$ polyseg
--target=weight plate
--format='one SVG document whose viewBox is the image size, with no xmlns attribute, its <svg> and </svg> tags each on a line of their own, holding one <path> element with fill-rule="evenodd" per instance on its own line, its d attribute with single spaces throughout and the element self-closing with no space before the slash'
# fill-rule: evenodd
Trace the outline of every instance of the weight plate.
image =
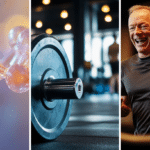
<svg viewBox="0 0 150 150">
<path fill-rule="evenodd" d="M 72 78 L 72 74 L 70 64 L 67 56 L 64 49 L 63 48 L 59 42 L 55 39 L 46 34 L 42 34 L 35 38 L 32 42 L 31 47 L 32 51 L 31 58 L 31 86 L 32 90 L 31 103 L 31 118 L 33 126 L 40 136 L 46 139 L 51 140 L 56 139 L 63 131 L 67 125 L 69 118 L 71 112 L 72 100 L 63 99 L 55 100 L 55 99 L 48 101 L 44 98 L 43 94 L 42 87 L 44 80 L 50 77 L 54 79 L 61 79 Z M 34 138 L 34 135 L 31 136 Z"/>
</svg>

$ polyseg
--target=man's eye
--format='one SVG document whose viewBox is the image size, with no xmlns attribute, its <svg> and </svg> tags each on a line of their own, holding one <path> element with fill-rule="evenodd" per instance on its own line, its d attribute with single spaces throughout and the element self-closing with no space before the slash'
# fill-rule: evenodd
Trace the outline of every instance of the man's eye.
<svg viewBox="0 0 150 150">
<path fill-rule="evenodd" d="M 136 28 L 133 26 L 128 29 L 131 31 L 132 31 Z"/>
<path fill-rule="evenodd" d="M 147 24 L 141 24 L 141 29 L 144 30 L 149 29 L 149 25 Z"/>
<path fill-rule="evenodd" d="M 146 25 L 144 25 L 140 27 L 142 28 L 140 29 L 148 29 L 150 27 Z"/>
</svg>

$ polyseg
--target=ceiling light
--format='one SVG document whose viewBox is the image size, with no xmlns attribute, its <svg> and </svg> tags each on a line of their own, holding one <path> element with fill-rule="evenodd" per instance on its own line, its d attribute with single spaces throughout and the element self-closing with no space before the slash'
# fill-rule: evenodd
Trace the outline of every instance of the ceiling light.
<svg viewBox="0 0 150 150">
<path fill-rule="evenodd" d="M 64 29 L 68 31 L 72 29 L 72 27 L 70 23 L 66 23 L 64 27 Z"/>
<path fill-rule="evenodd" d="M 42 3 L 45 5 L 49 5 L 51 1 L 49 0 L 42 0 Z"/>
<path fill-rule="evenodd" d="M 104 19 L 106 22 L 111 22 L 112 20 L 112 16 L 110 15 L 106 15 Z"/>
<path fill-rule="evenodd" d="M 54 31 L 50 28 L 47 28 L 45 32 L 48 34 L 52 34 L 53 32 Z"/>
<path fill-rule="evenodd" d="M 43 7 L 39 6 L 35 9 L 36 12 L 40 12 L 43 11 Z"/>
<path fill-rule="evenodd" d="M 37 28 L 41 28 L 43 25 L 42 21 L 40 20 L 38 20 L 35 25 Z"/>
<path fill-rule="evenodd" d="M 108 13 L 110 11 L 110 7 L 108 5 L 104 5 L 101 7 L 101 11 L 105 13 Z"/>
<path fill-rule="evenodd" d="M 62 12 L 61 10 L 60 17 L 64 19 L 68 17 L 68 13 L 67 10 L 63 10 Z"/>
</svg>

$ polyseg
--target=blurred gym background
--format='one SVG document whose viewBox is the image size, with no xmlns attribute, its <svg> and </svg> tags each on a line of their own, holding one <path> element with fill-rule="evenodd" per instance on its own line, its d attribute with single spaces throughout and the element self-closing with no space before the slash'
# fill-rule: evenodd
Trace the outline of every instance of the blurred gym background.
<svg viewBox="0 0 150 150">
<path fill-rule="evenodd" d="M 42 4 L 42 0 L 32 0 L 32 13 L 31 18 L 32 34 L 37 34 L 46 33 L 50 34 L 58 40 L 60 41 L 66 52 L 70 61 L 71 67 L 74 74 L 74 77 L 78 76 L 84 80 L 84 84 L 88 87 L 86 92 L 92 93 L 92 92 L 100 94 L 107 93 L 110 89 L 108 85 L 108 82 L 112 75 L 111 67 L 109 61 L 109 46 L 114 43 L 114 33 L 117 37 L 117 43 L 119 43 L 119 34 L 118 30 L 119 24 L 119 14 L 118 0 L 114 1 L 110 0 L 108 2 L 94 1 L 93 0 L 89 1 L 88 0 L 84 1 L 78 0 L 79 1 L 68 0 L 62 1 L 54 0 L 56 1 L 51 0 L 50 4 L 46 5 Z M 102 6 L 104 10 L 102 12 Z M 94 86 L 95 83 L 98 86 Z"/>
<path fill-rule="evenodd" d="M 84 94 L 83 99 L 73 102 L 72 112 L 67 126 L 63 134 L 54 141 L 50 142 L 41 142 L 32 144 L 32 149 L 47 149 L 48 147 L 52 149 L 100 149 L 119 149 L 119 107 L 118 84 L 118 71 L 119 63 L 118 65 L 119 53 L 119 0 L 64 0 L 31 0 L 31 34 L 39 34 L 46 33 L 56 38 L 63 46 L 68 56 L 70 62 L 74 77 L 79 77 L 83 80 L 84 86 Z"/>
</svg>

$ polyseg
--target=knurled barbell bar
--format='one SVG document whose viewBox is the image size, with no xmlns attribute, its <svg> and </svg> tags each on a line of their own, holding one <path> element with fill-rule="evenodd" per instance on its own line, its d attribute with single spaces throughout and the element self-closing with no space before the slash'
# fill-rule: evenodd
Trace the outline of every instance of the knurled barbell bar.
<svg viewBox="0 0 150 150">
<path fill-rule="evenodd" d="M 31 91 L 32 95 L 31 102 L 31 111 L 32 129 L 37 133 L 32 133 L 32 138 L 34 138 L 34 134 L 38 135 L 45 139 L 52 140 L 57 138 L 64 130 L 67 125 L 71 111 L 72 103 L 72 99 L 81 99 L 83 92 L 83 84 L 81 78 L 72 78 L 72 73 L 69 61 L 64 49 L 58 41 L 52 37 L 46 34 L 41 35 L 32 37 L 32 42 L 31 47 L 32 51 L 31 58 Z"/>
</svg>

